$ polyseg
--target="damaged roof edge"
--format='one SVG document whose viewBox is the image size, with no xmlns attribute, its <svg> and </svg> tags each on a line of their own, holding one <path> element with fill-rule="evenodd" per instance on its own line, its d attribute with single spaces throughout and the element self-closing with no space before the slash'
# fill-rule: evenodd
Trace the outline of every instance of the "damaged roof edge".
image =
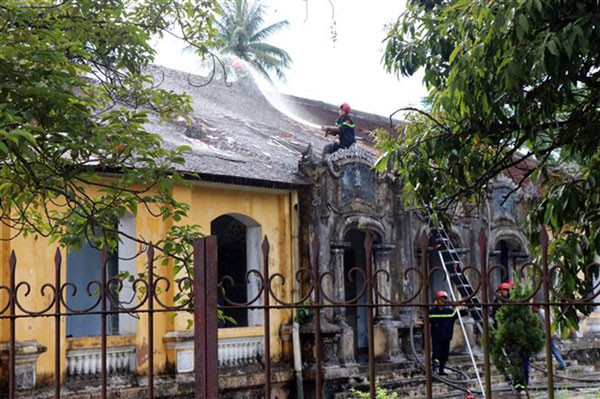
<svg viewBox="0 0 600 399">
<path fill-rule="evenodd" d="M 228 184 L 240 186 L 267 188 L 288 190 L 311 185 L 313 184 L 306 179 L 301 178 L 297 178 L 296 181 L 280 181 L 259 179 L 227 175 L 220 175 L 196 172 L 188 172 L 179 170 L 178 172 L 183 178 L 192 182 L 206 182 Z M 121 170 L 122 169 L 116 168 L 96 167 L 97 173 L 108 176 L 120 174 Z"/>
<path fill-rule="evenodd" d="M 288 182 L 258 179 L 237 176 L 200 173 L 196 172 L 192 173 L 180 172 L 187 180 L 201 181 L 236 185 L 241 186 L 259 187 L 263 188 L 282 189 L 287 190 L 312 185 L 312 183 L 305 179 L 299 178 L 294 182 Z"/>
</svg>

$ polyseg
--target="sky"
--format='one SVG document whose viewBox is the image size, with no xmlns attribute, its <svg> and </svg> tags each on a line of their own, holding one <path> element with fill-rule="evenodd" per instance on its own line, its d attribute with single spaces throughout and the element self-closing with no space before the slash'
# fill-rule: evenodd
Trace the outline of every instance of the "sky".
<svg viewBox="0 0 600 399">
<path fill-rule="evenodd" d="M 293 63 L 287 73 L 285 82 L 275 81 L 275 86 L 280 92 L 335 104 L 348 103 L 355 109 L 387 116 L 399 108 L 418 105 L 426 93 L 421 74 L 408 78 L 398 78 L 385 72 L 381 60 L 384 48 L 385 25 L 394 21 L 404 9 L 404 0 L 259 0 L 267 6 L 269 11 L 265 23 L 270 24 L 287 18 L 289 26 L 275 35 L 268 42 L 284 49 L 290 54 Z M 194 73 L 200 72 L 198 58 L 189 52 L 183 52 L 184 45 L 171 38 L 166 38 L 156 42 L 157 64 Z"/>
</svg>

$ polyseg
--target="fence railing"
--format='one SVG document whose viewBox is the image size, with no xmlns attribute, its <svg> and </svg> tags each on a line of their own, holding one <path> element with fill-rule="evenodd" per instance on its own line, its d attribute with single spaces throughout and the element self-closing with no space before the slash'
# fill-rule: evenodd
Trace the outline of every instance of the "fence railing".
<svg viewBox="0 0 600 399">
<path fill-rule="evenodd" d="M 100 347 L 94 354 L 72 351 L 67 353 L 65 373 L 76 376 L 92 369 L 100 374 L 100 392 L 103 399 L 107 397 L 107 377 L 111 372 L 132 368 L 132 348 L 125 348 L 121 351 L 107 347 L 107 318 L 114 314 L 146 315 L 148 344 L 147 397 L 154 398 L 154 317 L 159 312 L 187 312 L 194 315 L 193 366 L 195 378 L 195 398 L 218 398 L 218 368 L 230 366 L 232 362 L 252 362 L 260 354 L 263 360 L 264 384 L 264 398 L 270 398 L 272 378 L 270 310 L 312 308 L 314 347 L 314 397 L 323 398 L 323 372 L 322 323 L 328 309 L 367 308 L 368 372 L 370 395 L 375 398 L 376 374 L 375 341 L 375 318 L 381 309 L 416 308 L 423 315 L 424 357 L 426 381 L 426 396 L 431 399 L 434 376 L 429 363 L 431 354 L 429 320 L 431 281 L 437 273 L 445 274 L 441 268 L 428 268 L 428 237 L 424 235 L 420 241 L 421 255 L 420 265 L 404 268 L 400 277 L 412 281 L 411 289 L 400 297 L 391 286 L 391 270 L 373 268 L 373 237 L 366 232 L 364 246 L 366 255 L 364 268 L 355 266 L 344 276 L 337 275 L 319 263 L 319 243 L 316 238 L 311 242 L 309 267 L 297 269 L 292 277 L 269 271 L 269 244 L 266 237 L 262 245 L 263 269 L 249 271 L 247 277 L 258 279 L 258 293 L 241 304 L 223 296 L 224 308 L 239 308 L 262 311 L 263 317 L 263 339 L 250 342 L 229 342 L 225 352 L 225 341 L 219 350 L 217 335 L 217 295 L 232 277 L 228 276 L 218 281 L 216 236 L 199 239 L 194 242 L 194 274 L 178 280 L 178 285 L 155 273 L 153 247 L 147 250 L 147 269 L 144 276 L 135 279 L 131 284 L 137 301 L 123 302 L 117 292 L 124 286 L 118 277 L 106 278 L 106 258 L 104 254 L 100 281 L 90 281 L 85 288 L 60 281 L 63 274 L 63 259 L 58 249 L 54 260 L 55 280 L 42 285 L 39 295 L 46 300 L 39 310 L 27 307 L 23 298 L 33 293 L 31 285 L 25 281 L 16 281 L 17 257 L 12 252 L 9 264 L 9 284 L 0 288 L 8 302 L 0 304 L 0 322 L 9 321 L 8 398 L 14 399 L 16 395 L 17 337 L 17 322 L 24 319 L 45 317 L 54 319 L 54 398 L 61 397 L 61 344 L 64 333 L 61 326 L 61 317 L 94 314 L 101 318 Z M 503 266 L 488 265 L 487 238 L 482 230 L 478 242 L 481 256 L 478 267 L 464 267 L 463 271 L 468 277 L 483 313 L 484 395 L 491 398 L 491 367 L 489 353 L 489 312 L 495 307 L 540 305 L 545 308 L 545 324 L 548 395 L 552 399 L 554 390 L 551 348 L 550 307 L 556 305 L 598 305 L 599 283 L 591 286 L 588 295 L 578 298 L 565 297 L 553 287 L 552 281 L 561 271 L 560 265 L 549 265 L 547 257 L 548 237 L 543 228 L 540 234 L 542 253 L 540 264 L 529 262 L 518 267 L 517 279 L 526 275 L 533 287 L 527 298 L 497 303 L 490 275 Z M 332 292 L 332 286 L 345 283 L 339 278 L 362 282 L 355 297 L 347 300 Z M 67 296 L 79 289 L 86 289 L 88 294 L 97 298 L 96 302 L 80 310 L 67 302 Z M 172 297 L 191 286 L 181 302 L 172 304 L 164 298 Z M 302 287 L 302 294 L 293 300 L 286 300 L 297 286 Z M 465 297 L 449 305 L 476 306 Z"/>
</svg>

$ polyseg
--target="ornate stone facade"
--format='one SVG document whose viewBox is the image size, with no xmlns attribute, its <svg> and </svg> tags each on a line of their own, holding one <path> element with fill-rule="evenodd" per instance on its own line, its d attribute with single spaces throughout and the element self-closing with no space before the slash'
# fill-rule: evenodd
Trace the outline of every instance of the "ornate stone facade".
<svg viewBox="0 0 600 399">
<path fill-rule="evenodd" d="M 319 273 L 329 272 L 332 278 L 323 280 L 322 289 L 335 302 L 352 301 L 357 295 L 365 267 L 364 251 L 361 247 L 365 233 L 371 233 L 374 239 L 373 252 L 373 269 L 385 271 L 377 274 L 376 289 L 382 296 L 398 300 L 415 292 L 415 281 L 403 273 L 409 268 L 419 265 L 418 239 L 430 230 L 421 214 L 404 210 L 398 196 L 403 188 L 391 175 L 377 175 L 372 168 L 374 155 L 355 145 L 326 156 L 322 162 L 308 149 L 299 165 L 300 172 L 314 184 L 300 193 L 300 213 L 302 217 L 303 259 L 311 259 L 309 244 L 316 235 L 320 244 L 318 256 Z M 520 227 L 523 213 L 532 193 L 522 188 L 516 188 L 510 179 L 502 179 L 490 185 L 485 211 L 478 213 L 457 209 L 453 228 L 449 233 L 465 265 L 479 265 L 477 239 L 480 229 L 485 229 L 490 240 L 491 263 L 502 263 L 506 270 L 492 277 L 493 282 L 511 276 L 513 266 L 528 257 L 528 244 Z M 323 312 L 322 330 L 328 344 L 327 368 L 331 377 L 330 386 L 338 384 L 335 379 L 350 377 L 361 362 L 365 361 L 366 330 L 365 313 L 355 308 L 334 307 Z M 408 353 L 408 330 L 411 317 L 416 317 L 409 308 L 382 307 L 375 313 L 375 352 L 379 362 L 400 362 Z M 313 343 L 311 326 L 305 326 L 303 338 Z M 460 342 L 454 344 L 460 352 Z M 460 341 L 462 334 L 456 334 Z"/>
</svg>

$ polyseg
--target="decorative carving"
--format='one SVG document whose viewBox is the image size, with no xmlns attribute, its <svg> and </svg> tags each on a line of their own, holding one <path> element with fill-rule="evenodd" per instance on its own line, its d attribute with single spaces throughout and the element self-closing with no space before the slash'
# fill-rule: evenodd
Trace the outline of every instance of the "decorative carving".
<svg viewBox="0 0 600 399">
<path fill-rule="evenodd" d="M 376 182 L 375 175 L 370 166 L 360 163 L 348 163 L 343 165 L 340 172 L 341 194 L 341 203 L 347 203 L 357 198 L 361 198 L 371 203 L 375 203 L 376 187 Z"/>
<path fill-rule="evenodd" d="M 332 175 L 339 178 L 341 172 L 339 168 L 340 164 L 350 161 L 362 163 L 370 167 L 373 163 L 374 159 L 371 154 L 359 147 L 359 146 L 355 144 L 347 148 L 339 150 L 329 155 L 325 155 L 325 160 L 329 170 Z M 371 172 L 374 176 L 374 172 Z"/>
<path fill-rule="evenodd" d="M 495 218 L 502 217 L 506 217 L 512 220 L 515 220 L 516 214 L 515 193 L 511 193 L 514 188 L 514 184 L 498 184 L 493 186 L 492 197 L 492 205 Z"/>
<path fill-rule="evenodd" d="M 302 152 L 301 157 L 301 163 L 316 163 L 318 160 L 314 150 L 311 143 L 309 143 L 309 144 L 304 152 Z"/>
<path fill-rule="evenodd" d="M 47 348 L 36 341 L 26 341 L 16 342 L 15 371 L 16 382 L 15 387 L 18 390 L 22 390 L 33 389 L 36 384 L 36 364 L 37 360 L 42 353 L 46 352 Z M 8 383 L 8 372 L 9 352 L 9 343 L 1 343 L 0 348 L 0 392 L 5 388 L 4 385 Z"/>
<path fill-rule="evenodd" d="M 370 163 L 373 163 L 373 158 L 370 153 L 364 150 L 360 147 L 355 144 L 347 148 L 340 149 L 333 153 L 326 156 L 326 161 L 332 163 L 337 162 L 341 160 L 348 159 L 362 159 Z"/>
</svg>

